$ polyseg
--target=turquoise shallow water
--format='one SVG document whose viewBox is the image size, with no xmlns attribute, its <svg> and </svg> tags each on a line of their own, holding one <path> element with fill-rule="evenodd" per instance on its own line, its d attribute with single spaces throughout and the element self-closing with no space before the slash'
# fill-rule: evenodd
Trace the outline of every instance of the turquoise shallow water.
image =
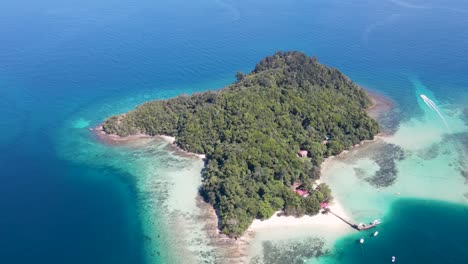
<svg viewBox="0 0 468 264">
<path fill-rule="evenodd" d="M 404 150 L 406 159 L 393 162 L 398 171 L 394 186 L 376 188 L 363 179 L 373 175 L 381 149 L 374 150 L 377 154 L 343 161 L 333 168 L 336 193 L 356 219 L 364 221 L 376 215 L 390 219 L 388 228 L 406 220 L 395 215 L 395 207 L 413 212 L 414 203 L 400 203 L 393 193 L 400 192 L 402 197 L 428 199 L 418 215 L 426 215 L 450 204 L 441 205 L 433 200 L 448 200 L 461 206 L 466 204 L 466 147 L 467 129 L 461 113 L 467 108 L 468 30 L 468 5 L 462 0 L 356 1 L 321 0 L 317 1 L 232 1 L 228 0 L 174 1 L 72 1 L 47 0 L 38 2 L 21 0 L 0 2 L 0 90 L 2 98 L 0 102 L 0 167 L 0 263 L 167 263 L 194 252 L 204 240 L 192 243 L 196 248 L 186 252 L 170 250 L 179 242 L 167 231 L 166 207 L 170 204 L 182 212 L 192 207 L 171 198 L 174 194 L 163 192 L 180 180 L 181 173 L 197 174 L 184 169 L 199 166 L 192 160 L 178 157 L 159 143 L 152 143 L 139 149 L 115 148 L 98 144 L 88 130 L 110 115 L 127 111 L 144 101 L 217 88 L 232 82 L 235 71 L 250 71 L 259 59 L 278 50 L 301 50 L 318 57 L 321 62 L 339 68 L 359 84 L 379 91 L 393 99 L 399 112 L 392 124 L 401 129 L 387 143 L 397 144 Z M 388 236 L 383 232 L 375 251 L 386 261 L 387 253 L 382 250 L 407 234 L 394 231 L 395 236 Z M 436 103 L 451 129 L 446 130 L 438 115 L 420 100 L 420 90 Z M 440 255 L 450 251 L 452 238 L 434 229 L 432 234 L 440 238 Z M 186 233 L 200 234 L 193 219 L 197 215 L 175 212 L 191 225 Z M 355 247 L 341 249 L 343 263 L 355 263 Z M 374 263 L 379 256 L 360 254 L 360 263 Z M 362 172 L 358 178 L 339 178 L 342 171 Z M 359 184 L 362 196 L 350 191 L 351 184 Z M 426 241 L 414 236 L 420 248 L 430 248 Z M 432 232 L 422 226 L 414 226 L 414 233 Z M 360 210 L 356 205 L 361 198 L 370 208 Z M 458 259 L 464 256 L 460 250 L 452 252 L 451 257 Z M 211 249 L 203 247 L 203 253 L 213 260 Z M 344 243 L 354 243 L 352 237 L 338 242 L 337 247 Z M 426 218 L 428 224 L 439 219 Z"/>
</svg>

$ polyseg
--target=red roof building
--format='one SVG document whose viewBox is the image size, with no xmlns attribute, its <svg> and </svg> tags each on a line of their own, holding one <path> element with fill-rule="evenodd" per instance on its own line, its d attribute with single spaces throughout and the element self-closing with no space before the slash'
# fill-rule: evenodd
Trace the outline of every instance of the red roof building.
<svg viewBox="0 0 468 264">
<path fill-rule="evenodd" d="M 295 192 L 299 195 L 303 197 L 307 197 L 309 195 L 308 191 L 299 189 L 296 189 Z"/>
<path fill-rule="evenodd" d="M 305 150 L 301 150 L 298 152 L 298 156 L 304 158 L 302 157 L 307 157 L 308 152 Z"/>
</svg>

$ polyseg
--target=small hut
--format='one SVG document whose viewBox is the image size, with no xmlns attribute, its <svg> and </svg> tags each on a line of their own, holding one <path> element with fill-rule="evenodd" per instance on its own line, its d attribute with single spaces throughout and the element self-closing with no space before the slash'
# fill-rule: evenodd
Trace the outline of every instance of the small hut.
<svg viewBox="0 0 468 264">
<path fill-rule="evenodd" d="M 295 190 L 300 186 L 303 184 L 300 182 L 294 182 L 292 186 L 290 186 L 294 189 L 292 190 Z"/>
<path fill-rule="evenodd" d="M 307 197 L 309 194 L 309 192 L 305 190 L 300 189 L 296 189 L 295 191 L 299 196 L 303 197 Z"/>
<path fill-rule="evenodd" d="M 302 158 L 307 157 L 308 153 L 306 150 L 301 150 L 297 152 L 298 156 Z"/>
</svg>

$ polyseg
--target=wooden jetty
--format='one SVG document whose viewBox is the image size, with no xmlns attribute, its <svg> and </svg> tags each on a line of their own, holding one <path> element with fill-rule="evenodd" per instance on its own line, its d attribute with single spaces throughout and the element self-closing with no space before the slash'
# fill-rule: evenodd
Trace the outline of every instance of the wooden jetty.
<svg viewBox="0 0 468 264">
<path fill-rule="evenodd" d="M 350 222 L 344 218 L 331 211 L 329 208 L 325 208 L 325 211 L 330 213 L 334 215 L 341 220 L 353 228 L 359 231 L 366 230 L 376 227 L 377 225 L 381 223 L 380 220 L 375 220 L 372 222 L 368 224 L 361 224 L 363 223 L 358 224 L 354 224 Z"/>
</svg>

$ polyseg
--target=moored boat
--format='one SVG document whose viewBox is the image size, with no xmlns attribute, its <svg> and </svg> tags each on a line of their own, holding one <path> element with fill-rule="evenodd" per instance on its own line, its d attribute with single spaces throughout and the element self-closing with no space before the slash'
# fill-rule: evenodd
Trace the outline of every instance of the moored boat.
<svg viewBox="0 0 468 264">
<path fill-rule="evenodd" d="M 374 227 L 381 223 L 380 219 L 377 219 L 375 220 L 368 225 L 360 223 L 361 224 L 357 225 L 357 229 L 360 230 L 366 230 Z"/>
</svg>

